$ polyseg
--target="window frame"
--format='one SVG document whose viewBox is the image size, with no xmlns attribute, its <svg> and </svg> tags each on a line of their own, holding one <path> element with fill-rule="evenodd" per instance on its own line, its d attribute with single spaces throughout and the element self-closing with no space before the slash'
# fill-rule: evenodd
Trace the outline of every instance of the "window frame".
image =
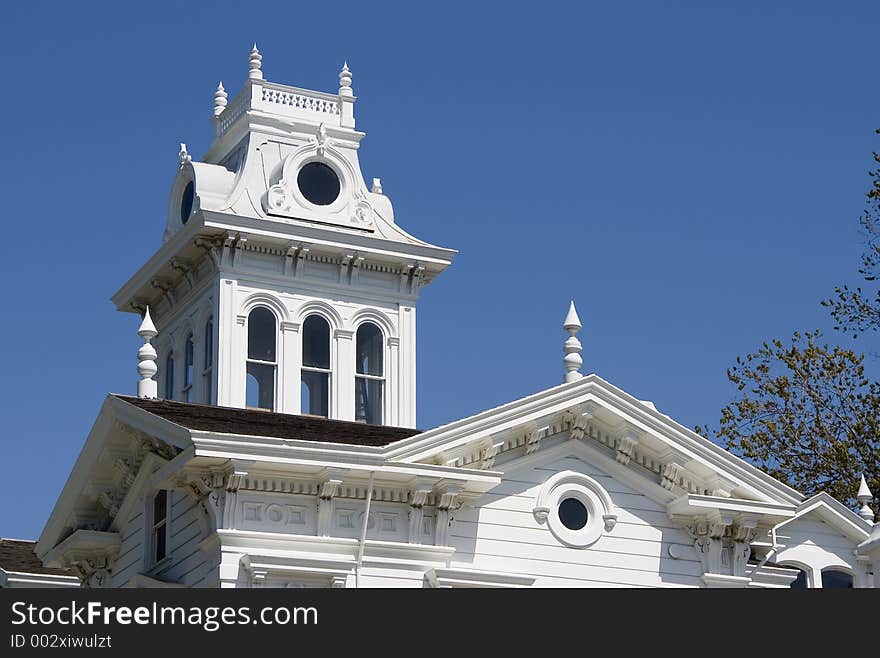
<svg viewBox="0 0 880 658">
<path fill-rule="evenodd" d="M 203 398 L 206 404 L 213 404 L 213 383 L 212 379 L 214 363 L 214 348 L 213 334 L 214 330 L 213 323 L 213 314 L 205 321 L 204 330 L 205 333 L 203 345 L 203 367 L 201 375 L 204 389 Z"/>
<path fill-rule="evenodd" d="M 277 315 L 269 306 L 258 304 L 249 309 L 246 317 L 245 354 L 245 408 L 253 410 L 266 410 L 274 412 L 278 410 L 278 394 L 279 332 L 280 321 Z M 260 308 L 271 314 L 274 324 L 274 361 L 261 360 L 250 357 L 250 345 L 251 315 Z M 270 408 L 258 406 L 254 407 L 247 404 L 248 390 L 248 379 L 249 375 L 248 368 L 249 364 L 272 366 L 272 404 Z"/>
<path fill-rule="evenodd" d="M 193 388 L 193 384 L 195 377 L 195 342 L 193 332 L 189 331 L 184 346 L 184 384 L 182 390 L 183 401 L 188 403 L 192 402 Z"/>
<path fill-rule="evenodd" d="M 378 323 L 368 320 L 357 325 L 354 336 L 355 344 L 355 403 L 354 415 L 355 421 L 369 424 L 382 425 L 387 415 L 386 404 L 387 379 L 386 374 L 386 365 L 387 357 L 386 350 L 387 338 L 383 329 Z M 361 329 L 369 324 L 376 329 L 380 338 L 381 375 L 373 375 L 359 372 L 360 366 L 358 337 Z M 362 421 L 357 418 L 358 410 L 358 380 L 371 381 L 376 381 L 380 383 L 380 390 L 381 402 L 379 410 L 381 418 L 371 423 L 368 418 Z"/>
<path fill-rule="evenodd" d="M 173 349 L 169 349 L 164 362 L 165 370 L 165 378 L 164 387 L 165 399 L 170 400 L 175 400 L 175 381 L 174 383 L 175 355 Z"/>
<path fill-rule="evenodd" d="M 300 398 L 300 414 L 323 418 L 333 417 L 333 323 L 324 314 L 316 312 L 310 312 L 302 319 L 300 343 L 301 348 L 300 379 L 298 390 Z M 323 368 L 316 366 L 306 366 L 305 361 L 306 322 L 313 317 L 318 317 L 327 324 L 328 368 Z M 311 372 L 326 375 L 327 399 L 327 415 L 315 414 L 305 410 L 302 406 L 302 388 L 304 379 L 303 372 Z"/>
<path fill-rule="evenodd" d="M 148 570 L 152 570 L 171 559 L 170 550 L 172 498 L 170 489 L 158 489 L 148 498 L 146 511 L 148 538 L 147 542 L 148 552 L 146 556 L 146 566 Z M 164 515 L 161 520 L 156 521 L 156 502 L 159 495 L 164 493 L 165 498 Z M 158 535 L 160 530 L 164 531 L 163 537 L 162 556 L 158 558 Z"/>
</svg>

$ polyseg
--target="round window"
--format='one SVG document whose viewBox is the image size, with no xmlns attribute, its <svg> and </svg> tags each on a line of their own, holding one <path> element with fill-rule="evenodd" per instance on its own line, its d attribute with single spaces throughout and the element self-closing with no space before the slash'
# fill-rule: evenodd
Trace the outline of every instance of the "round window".
<svg viewBox="0 0 880 658">
<path fill-rule="evenodd" d="M 300 169 L 297 178 L 297 184 L 304 197 L 310 202 L 316 205 L 323 206 L 330 205 L 338 198 L 340 191 L 340 181 L 335 171 L 329 166 L 321 162 L 309 162 Z"/>
<path fill-rule="evenodd" d="M 570 530 L 580 530 L 586 526 L 588 519 L 588 511 L 585 505 L 581 501 L 576 498 L 568 497 L 560 502 L 558 512 L 561 523 Z"/>
<path fill-rule="evenodd" d="M 193 182 L 189 181 L 184 190 L 181 199 L 181 206 L 180 210 L 182 223 L 186 224 L 192 212 L 194 203 L 194 189 Z"/>
</svg>

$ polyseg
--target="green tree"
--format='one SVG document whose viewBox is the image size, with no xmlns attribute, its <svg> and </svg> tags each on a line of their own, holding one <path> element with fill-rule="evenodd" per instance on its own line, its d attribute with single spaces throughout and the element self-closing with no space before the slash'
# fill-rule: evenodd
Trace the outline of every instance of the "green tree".
<svg viewBox="0 0 880 658">
<path fill-rule="evenodd" d="M 875 332 L 880 330 L 880 286 L 877 281 L 880 270 L 880 155 L 874 151 L 873 156 L 877 168 L 870 172 L 872 183 L 866 195 L 867 199 L 866 208 L 860 220 L 864 233 L 867 247 L 862 256 L 862 265 L 858 271 L 865 285 L 851 290 L 847 285 L 836 287 L 834 297 L 821 303 L 831 309 L 831 315 L 837 323 L 835 329 L 850 332 L 854 338 L 865 332 Z M 880 134 L 880 128 L 876 132 Z"/>
<path fill-rule="evenodd" d="M 714 433 L 716 440 L 730 450 L 807 495 L 824 491 L 854 508 L 860 473 L 864 474 L 874 495 L 874 511 L 880 501 L 880 383 L 871 380 L 865 373 L 864 355 L 840 346 L 825 344 L 819 331 L 794 333 L 790 341 L 773 340 L 765 343 L 754 353 L 738 358 L 726 375 L 738 391 L 737 397 L 722 409 L 719 427 Z M 834 297 L 821 303 L 829 308 L 837 328 L 855 337 L 880 330 L 880 155 L 873 153 L 877 168 L 870 172 L 872 183 L 867 195 L 867 207 L 860 221 L 865 232 L 866 248 L 859 271 L 865 286 L 852 289 L 846 286 L 836 287 Z M 708 427 L 698 428 L 703 435 L 710 435 Z"/>
</svg>

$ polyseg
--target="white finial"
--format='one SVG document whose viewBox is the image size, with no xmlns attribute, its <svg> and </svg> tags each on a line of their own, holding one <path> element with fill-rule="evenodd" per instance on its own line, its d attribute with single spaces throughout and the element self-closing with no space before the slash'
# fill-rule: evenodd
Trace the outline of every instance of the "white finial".
<svg viewBox="0 0 880 658">
<path fill-rule="evenodd" d="M 217 117 L 222 113 L 227 105 L 227 99 L 228 95 L 223 86 L 221 80 L 214 94 L 214 116 Z"/>
<path fill-rule="evenodd" d="M 141 378 L 138 383 L 137 392 L 138 397 L 154 399 L 158 397 L 158 386 L 153 377 L 158 371 L 156 362 L 157 354 L 150 342 L 158 333 L 151 319 L 148 306 L 137 334 L 144 339 L 144 343 L 138 351 L 138 362 L 137 371 Z"/>
<path fill-rule="evenodd" d="M 184 143 L 180 143 L 180 150 L 178 155 L 179 157 L 179 165 L 182 166 L 187 163 L 191 161 L 191 157 L 189 153 L 188 155 L 186 144 Z"/>
<path fill-rule="evenodd" d="M 569 335 L 564 344 L 563 350 L 565 355 L 563 360 L 566 371 L 564 378 L 566 383 L 578 380 L 583 377 L 579 370 L 583 362 L 581 357 L 582 347 L 580 342 L 575 335 L 582 327 L 581 322 L 579 318 L 573 301 L 571 301 L 569 309 L 564 321 L 563 328 Z"/>
<path fill-rule="evenodd" d="M 249 79 L 263 79 L 263 75 L 261 69 L 261 64 L 262 56 L 258 50 L 255 42 L 249 57 Z"/>
<path fill-rule="evenodd" d="M 375 176 L 372 180 L 372 185 L 371 192 L 377 194 L 383 194 L 383 191 L 380 178 L 375 178 Z"/>
<path fill-rule="evenodd" d="M 859 489 L 856 497 L 858 501 L 862 506 L 859 512 L 859 516 L 873 524 L 874 518 L 874 513 L 868 504 L 873 499 L 873 495 L 870 490 L 865 479 L 864 474 L 862 474 Z"/>
<path fill-rule="evenodd" d="M 351 87 L 352 81 L 352 75 L 347 65 L 347 62 L 345 62 L 342 69 L 339 74 L 339 95 L 348 96 L 353 96 L 353 91 Z"/>
</svg>

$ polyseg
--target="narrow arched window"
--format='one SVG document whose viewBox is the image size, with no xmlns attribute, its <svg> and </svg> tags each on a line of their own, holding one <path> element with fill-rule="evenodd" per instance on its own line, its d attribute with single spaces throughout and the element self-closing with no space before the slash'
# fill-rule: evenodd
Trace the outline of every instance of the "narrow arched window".
<svg viewBox="0 0 880 658">
<path fill-rule="evenodd" d="M 203 371 L 202 376 L 203 382 L 204 400 L 208 405 L 213 403 L 213 392 L 212 381 L 213 361 L 214 357 L 213 352 L 213 332 L 214 330 L 213 319 L 211 316 L 206 323 L 204 333 L 204 350 Z"/>
<path fill-rule="evenodd" d="M 822 581 L 822 588 L 852 588 L 854 587 L 852 575 L 844 571 L 833 569 L 827 569 L 822 571 L 821 577 Z"/>
<path fill-rule="evenodd" d="M 797 578 L 791 582 L 789 587 L 792 588 L 799 589 L 808 588 L 808 577 L 806 572 L 802 569 L 794 567 L 798 572 Z"/>
<path fill-rule="evenodd" d="M 357 329 L 356 340 L 355 410 L 355 420 L 371 424 L 381 424 L 383 420 L 384 370 L 384 362 L 383 335 L 379 327 L 371 323 L 364 323 Z"/>
<path fill-rule="evenodd" d="M 276 318 L 270 310 L 264 307 L 255 307 L 248 316 L 248 342 L 246 396 L 246 405 L 251 408 L 274 409 L 276 371 L 277 367 L 276 352 Z"/>
<path fill-rule="evenodd" d="M 165 398 L 169 400 L 174 400 L 174 357 L 173 352 L 169 352 L 165 364 Z"/>
<path fill-rule="evenodd" d="M 303 361 L 301 373 L 301 407 L 302 413 L 327 417 L 329 413 L 330 375 L 330 326 L 326 319 L 318 315 L 310 315 L 304 321 L 302 331 Z"/>
<path fill-rule="evenodd" d="M 192 332 L 187 337 L 185 345 L 185 360 L 183 393 L 185 402 L 192 402 L 192 390 L 194 375 L 194 345 Z"/>
</svg>

